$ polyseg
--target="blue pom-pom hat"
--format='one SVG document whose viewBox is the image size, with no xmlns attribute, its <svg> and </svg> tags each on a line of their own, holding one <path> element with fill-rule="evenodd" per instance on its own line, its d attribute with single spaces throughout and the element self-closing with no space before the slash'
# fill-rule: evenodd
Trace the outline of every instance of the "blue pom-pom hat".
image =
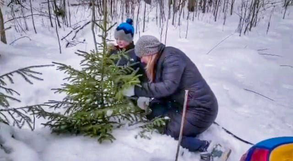
<svg viewBox="0 0 293 161">
<path fill-rule="evenodd" d="M 133 20 L 129 18 L 129 19 L 126 20 L 126 22 L 121 23 L 116 29 L 114 33 L 114 36 L 116 40 L 123 40 L 130 43 L 134 40 L 133 39 L 134 33 Z"/>
</svg>

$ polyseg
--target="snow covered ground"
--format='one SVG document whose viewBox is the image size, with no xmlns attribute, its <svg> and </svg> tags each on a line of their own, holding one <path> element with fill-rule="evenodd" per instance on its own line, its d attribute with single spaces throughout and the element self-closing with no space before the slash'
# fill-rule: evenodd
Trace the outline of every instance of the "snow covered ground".
<svg viewBox="0 0 293 161">
<path fill-rule="evenodd" d="M 228 129 L 238 136 L 253 143 L 272 137 L 293 135 L 293 53 L 293 17 L 291 8 L 286 19 L 282 20 L 282 14 L 278 13 L 273 16 L 270 31 L 266 34 L 267 21 L 263 20 L 260 25 L 247 35 L 239 37 L 235 31 L 238 21 L 237 17 L 228 17 L 226 26 L 222 26 L 222 21 L 215 23 L 211 19 L 197 18 L 195 22 L 189 22 L 188 38 L 185 40 L 186 21 L 179 27 L 169 26 L 167 45 L 178 47 L 192 59 L 217 96 L 219 104 L 219 112 L 216 122 Z M 51 134 L 49 129 L 43 128 L 40 124 L 44 120 L 38 120 L 37 129 L 33 132 L 23 129 L 10 128 L 0 123 L 0 140 L 6 148 L 10 150 L 8 155 L 0 149 L 0 161 L 4 161 L 6 157 L 14 161 L 75 161 L 83 160 L 88 161 L 136 160 L 147 161 L 174 160 L 176 152 L 177 142 L 170 137 L 157 134 L 153 134 L 151 140 L 144 139 L 135 137 L 139 130 L 131 127 L 125 127 L 113 132 L 117 140 L 112 143 L 99 144 L 96 139 L 80 136 L 70 136 L 64 135 L 58 136 Z M 86 40 L 86 42 L 71 48 L 65 48 L 65 42 L 62 42 L 62 54 L 59 54 L 58 42 L 54 28 L 44 27 L 50 22 L 37 20 L 37 30 L 38 34 L 34 34 L 32 30 L 26 33 L 29 38 L 23 38 L 10 45 L 0 44 L 0 75 L 13 70 L 31 65 L 49 64 L 53 61 L 65 63 L 78 68 L 80 59 L 73 53 L 78 49 L 89 51 L 94 48 L 90 26 L 81 31 L 78 36 L 80 41 Z M 19 77 L 15 76 L 15 84 L 9 85 L 22 94 L 18 98 L 23 101 L 20 103 L 12 103 L 12 107 L 42 103 L 48 100 L 57 99 L 62 99 L 61 95 L 53 94 L 52 88 L 60 87 L 64 74 L 58 71 L 53 67 L 38 69 L 42 73 L 44 81 L 34 81 L 34 85 L 28 85 Z M 250 146 L 239 141 L 226 133 L 219 127 L 214 125 L 198 137 L 210 140 L 214 140 L 228 146 L 233 150 L 230 161 L 237 161 Z M 146 32 L 140 34 L 150 34 L 160 37 L 159 32 L 152 18 L 146 28 Z M 194 161 L 198 160 L 198 155 L 183 149 L 184 155 L 178 159 L 184 161 Z M 9 43 L 22 36 L 12 29 L 7 31 L 7 38 Z M 63 27 L 60 31 L 60 37 L 64 36 L 71 30 Z M 76 21 L 91 14 L 87 11 L 77 17 Z M 227 36 L 231 36 L 214 49 L 209 51 Z M 139 39 L 137 34 L 135 40 Z"/>
</svg>

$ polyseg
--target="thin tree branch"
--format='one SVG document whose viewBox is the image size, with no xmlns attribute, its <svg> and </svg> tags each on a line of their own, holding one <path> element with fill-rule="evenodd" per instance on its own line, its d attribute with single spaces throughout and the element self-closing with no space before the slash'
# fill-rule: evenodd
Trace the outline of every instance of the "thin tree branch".
<svg viewBox="0 0 293 161">
<path fill-rule="evenodd" d="M 57 18 L 55 21 L 55 28 L 58 41 L 59 49 L 60 55 L 62 53 L 60 39 L 58 29 L 57 24 L 56 20 L 57 22 Z"/>
<path fill-rule="evenodd" d="M 207 53 L 205 54 L 209 54 L 211 52 L 218 46 L 230 37 L 235 34 L 235 32 L 229 35 L 225 38 L 222 40 L 216 45 Z"/>
<path fill-rule="evenodd" d="M 271 56 L 282 57 L 282 56 L 274 54 L 261 53 L 259 53 L 260 55 Z"/>
<path fill-rule="evenodd" d="M 18 38 L 10 43 L 9 45 L 11 45 L 17 41 L 24 38 L 28 38 L 31 42 L 31 39 L 27 36 L 23 36 L 19 38 Z"/>
<path fill-rule="evenodd" d="M 268 97 L 264 95 L 249 89 L 245 89 L 244 87 L 244 90 L 251 92 L 263 97 L 272 101 L 276 101 L 274 100 L 273 99 Z"/>
<path fill-rule="evenodd" d="M 282 67 L 286 67 L 293 68 L 293 66 L 291 65 L 279 65 Z"/>
<path fill-rule="evenodd" d="M 18 19 L 27 18 L 28 17 L 32 17 L 31 13 L 30 15 L 23 16 L 17 17 L 15 17 L 4 22 L 4 24 L 5 24 L 11 21 Z M 42 14 L 33 14 L 33 16 L 39 16 L 50 17 L 48 15 Z M 53 17 L 53 19 L 54 19 L 54 18 Z"/>
<path fill-rule="evenodd" d="M 75 34 L 72 39 L 72 40 L 76 38 L 74 37 L 76 37 L 78 32 L 83 29 L 83 28 L 89 24 L 90 24 L 91 21 L 89 21 L 80 28 L 76 31 L 75 30 Z"/>
</svg>

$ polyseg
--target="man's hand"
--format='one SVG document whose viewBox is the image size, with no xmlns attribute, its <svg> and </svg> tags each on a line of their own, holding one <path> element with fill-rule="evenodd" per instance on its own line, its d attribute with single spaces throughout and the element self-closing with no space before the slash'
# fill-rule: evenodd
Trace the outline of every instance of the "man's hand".
<svg viewBox="0 0 293 161">
<path fill-rule="evenodd" d="M 137 101 L 137 106 L 143 110 L 146 110 L 149 105 L 150 99 L 151 98 L 143 97 L 139 97 Z"/>
<path fill-rule="evenodd" d="M 134 90 L 134 86 L 132 86 L 128 88 L 123 90 L 122 92 L 124 96 L 130 97 L 135 95 Z"/>
</svg>

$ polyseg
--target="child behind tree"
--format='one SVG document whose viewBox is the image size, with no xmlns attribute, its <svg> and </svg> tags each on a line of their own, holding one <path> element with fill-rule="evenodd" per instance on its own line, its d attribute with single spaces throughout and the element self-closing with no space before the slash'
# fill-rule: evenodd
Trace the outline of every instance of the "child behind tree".
<svg viewBox="0 0 293 161">
<path fill-rule="evenodd" d="M 140 62 L 140 58 L 136 56 L 135 52 L 134 51 L 134 44 L 133 39 L 134 33 L 133 20 L 131 19 L 127 19 L 126 22 L 121 23 L 116 29 L 114 33 L 114 35 L 117 45 L 113 45 L 113 43 L 110 47 L 110 55 L 117 54 L 120 52 L 118 51 L 124 51 L 127 55 L 122 57 L 115 63 L 119 66 L 124 66 L 128 64 L 129 63 L 134 70 L 138 70 L 137 74 L 141 74 L 140 80 L 147 80 L 147 78 L 144 69 L 144 65 Z"/>
</svg>

